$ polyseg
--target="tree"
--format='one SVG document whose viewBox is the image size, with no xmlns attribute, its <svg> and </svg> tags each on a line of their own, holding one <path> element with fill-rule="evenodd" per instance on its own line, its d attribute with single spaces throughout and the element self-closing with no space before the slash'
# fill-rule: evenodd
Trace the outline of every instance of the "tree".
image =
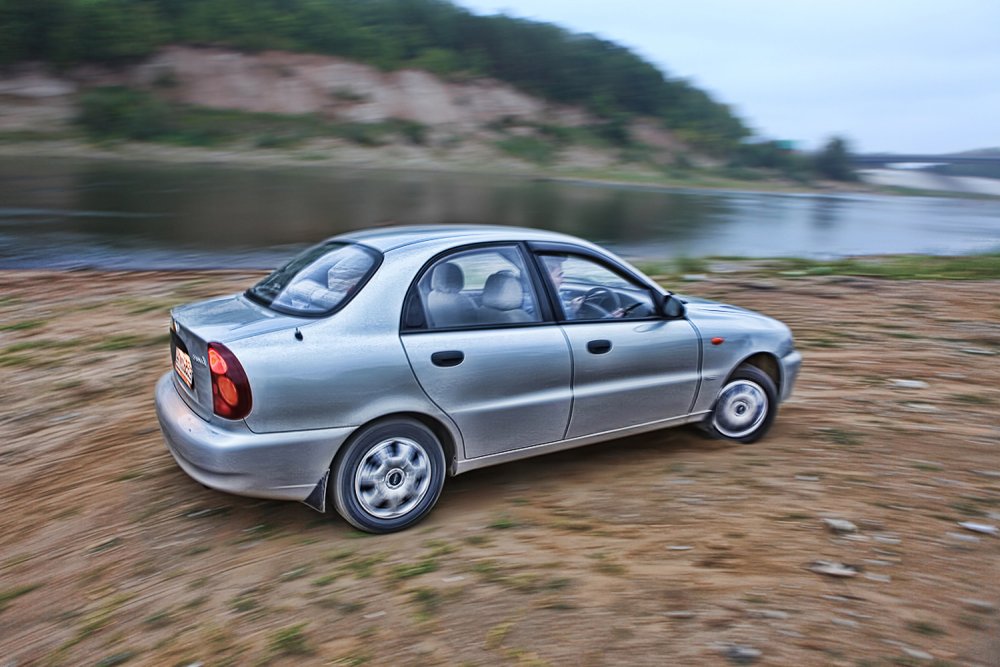
<svg viewBox="0 0 1000 667">
<path fill-rule="evenodd" d="M 815 157 L 815 169 L 820 176 L 834 180 L 845 181 L 852 181 L 857 179 L 850 161 L 850 153 L 847 141 L 841 137 L 835 136 L 830 139 L 824 147 Z"/>
</svg>

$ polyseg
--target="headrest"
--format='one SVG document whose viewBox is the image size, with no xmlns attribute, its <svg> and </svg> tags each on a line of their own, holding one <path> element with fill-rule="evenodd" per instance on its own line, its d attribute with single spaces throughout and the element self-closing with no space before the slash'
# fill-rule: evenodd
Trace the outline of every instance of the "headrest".
<svg viewBox="0 0 1000 667">
<path fill-rule="evenodd" d="M 523 292 L 520 282 L 510 272 L 502 271 L 492 274 L 486 281 L 482 296 L 482 302 L 483 306 L 503 311 L 513 310 L 521 307 L 523 300 Z"/>
<path fill-rule="evenodd" d="M 437 291 L 452 293 L 456 293 L 462 290 L 464 286 L 464 276 L 460 267 L 450 262 L 446 262 L 435 267 L 432 274 L 431 283 L 431 289 Z"/>
</svg>

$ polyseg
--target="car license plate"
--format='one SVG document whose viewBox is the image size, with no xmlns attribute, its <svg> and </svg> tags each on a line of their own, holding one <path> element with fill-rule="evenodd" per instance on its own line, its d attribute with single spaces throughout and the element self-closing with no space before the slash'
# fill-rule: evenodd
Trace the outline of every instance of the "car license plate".
<svg viewBox="0 0 1000 667">
<path fill-rule="evenodd" d="M 193 387 L 193 369 L 190 355 L 179 348 L 175 348 L 175 352 L 174 367 L 178 374 L 188 387 Z"/>
</svg>

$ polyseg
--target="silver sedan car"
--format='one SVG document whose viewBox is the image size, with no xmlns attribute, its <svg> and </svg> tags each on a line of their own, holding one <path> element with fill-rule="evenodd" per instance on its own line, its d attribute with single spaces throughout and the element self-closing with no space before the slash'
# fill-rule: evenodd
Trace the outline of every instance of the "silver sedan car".
<svg viewBox="0 0 1000 667">
<path fill-rule="evenodd" d="M 477 468 L 681 424 L 698 423 L 719 437 L 749 444 L 764 435 L 795 381 L 801 360 L 787 326 L 766 316 L 720 303 L 681 298 L 666 291 L 624 261 L 596 245 L 563 234 L 510 227 L 444 226 L 380 228 L 338 236 L 307 250 L 243 293 L 178 307 L 171 314 L 172 369 L 159 380 L 155 391 L 157 415 L 167 445 L 181 469 L 203 485 L 234 494 L 299 501 L 323 513 L 332 505 L 350 524 L 369 532 L 389 532 L 412 526 L 434 507 L 446 477 Z"/>
</svg>

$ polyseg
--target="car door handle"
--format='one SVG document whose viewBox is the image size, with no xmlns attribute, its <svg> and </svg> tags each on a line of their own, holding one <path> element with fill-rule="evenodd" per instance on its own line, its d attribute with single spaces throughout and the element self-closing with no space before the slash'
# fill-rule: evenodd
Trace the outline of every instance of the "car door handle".
<svg viewBox="0 0 1000 667">
<path fill-rule="evenodd" d="M 450 351 L 442 351 L 436 352 L 431 355 L 431 360 L 434 365 L 441 367 L 452 367 L 461 364 L 464 360 L 464 353 L 456 350 Z"/>
<path fill-rule="evenodd" d="M 604 354 L 608 352 L 612 349 L 612 341 L 601 339 L 589 341 L 587 344 L 587 350 L 593 354 Z"/>
</svg>

